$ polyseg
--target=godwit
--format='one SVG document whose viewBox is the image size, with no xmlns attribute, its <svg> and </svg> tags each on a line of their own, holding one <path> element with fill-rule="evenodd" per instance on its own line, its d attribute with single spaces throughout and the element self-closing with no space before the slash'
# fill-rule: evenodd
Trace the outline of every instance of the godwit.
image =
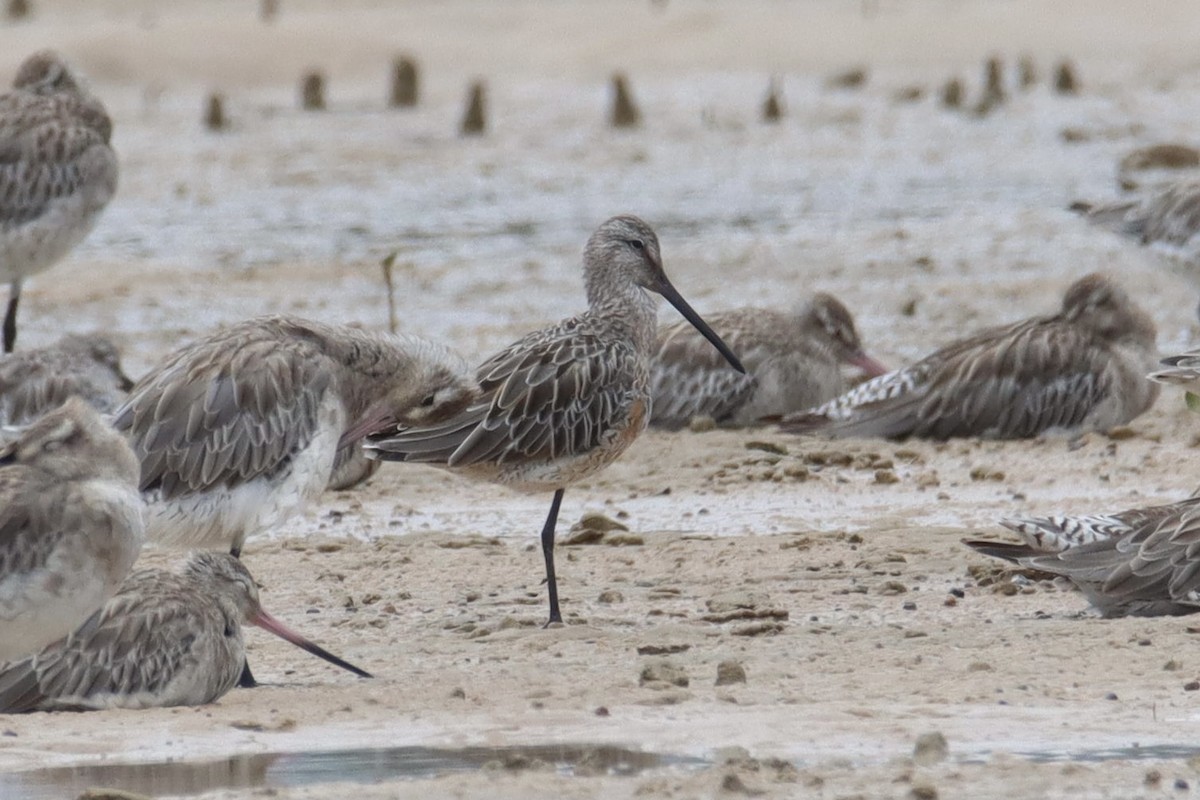
<svg viewBox="0 0 1200 800">
<path fill-rule="evenodd" d="M 724 425 L 753 425 L 766 416 L 812 408 L 840 394 L 844 389 L 841 365 L 855 365 L 870 377 L 885 374 L 889 370 L 864 352 L 853 319 L 847 308 L 830 294 L 818 293 L 791 313 L 761 308 L 741 308 L 707 316 L 711 326 L 738 354 L 747 371 L 744 375 L 730 368 L 711 345 L 685 322 L 659 328 L 651 374 L 652 410 L 651 425 L 675 430 L 688 424 L 693 417 L 704 416 Z"/>
<path fill-rule="evenodd" d="M 23 280 L 55 264 L 88 234 L 116 191 L 118 172 L 117 158 L 109 143 L 112 124 L 102 104 L 81 87 L 62 58 L 52 51 L 41 51 L 27 58 L 17 72 L 13 90 L 0 96 L 0 278 L 10 284 L 11 291 L 3 328 L 3 349 L 11 353 L 16 339 L 16 316 Z"/>
<path fill-rule="evenodd" d="M 67 335 L 50 347 L 22 351 L 0 357 L 0 425 L 22 425 L 30 422 L 74 396 L 82 397 L 92 408 L 103 413 L 111 413 L 123 400 L 133 383 L 121 370 L 118 351 L 113 343 L 104 336 Z"/>
<path fill-rule="evenodd" d="M 127 434 L 141 465 L 140 488 L 147 500 L 147 536 L 150 541 L 180 547 L 226 548 L 238 556 L 247 537 L 274 527 L 300 511 L 328 485 L 338 452 L 357 445 L 365 434 L 393 424 L 413 425 L 438 422 L 462 410 L 478 393 L 464 363 L 445 348 L 420 339 L 322 324 L 285 315 L 251 319 L 199 339 L 176 352 L 137 383 L 124 405 L 115 414 L 114 427 Z"/>
<path fill-rule="evenodd" d="M 549 597 L 550 623 L 561 622 L 553 557 L 555 526 L 565 487 L 603 468 L 616 459 L 644 429 L 650 414 L 649 363 L 656 331 L 655 303 L 646 290 L 662 295 L 715 346 L 735 369 L 745 372 L 737 358 L 671 285 L 663 270 L 657 236 L 645 222 L 633 216 L 617 216 L 603 223 L 587 242 L 582 259 L 589 308 L 584 313 L 527 335 L 483 363 L 476 372 L 484 394 L 460 414 L 441 424 L 411 428 L 367 444 L 368 454 L 383 460 L 410 461 L 440 465 L 530 492 L 553 491 L 553 500 L 541 534 Z"/>
<path fill-rule="evenodd" d="M 0 667 L 0 712 L 11 713 L 39 710 L 72 710 L 199 705 L 215 701 L 237 685 L 245 660 L 242 625 L 256 625 L 360 677 L 372 677 L 295 633 L 262 609 L 254 579 L 234 556 L 212 552 L 193 553 L 178 573 L 151 568 L 132 572 L 114 596 L 73 633 L 31 656 Z"/>
<path fill-rule="evenodd" d="M 136 491 L 137 462 L 125 441 L 80 399 L 75 398 L 43 416 L 0 452 L 0 661 L 24 656 L 66 635 L 111 597 L 134 563 L 143 542 L 142 502 Z"/>
<path fill-rule="evenodd" d="M 986 540 L 963 540 L 965 544 L 984 554 L 1069 578 L 1082 590 L 1092 604 L 1104 617 L 1178 615 L 1200 611 L 1200 554 L 1196 546 L 1200 529 L 1200 497 L 1192 497 L 1174 504 L 1142 508 L 1109 515 L 1069 516 L 1008 520 L 1001 523 L 1022 536 L 1023 544 Z"/>
<path fill-rule="evenodd" d="M 1192 614 L 1200 609 L 1200 533 L 1200 496 L 1195 495 L 1175 503 L 1134 509 L 1112 514 L 1015 518 L 1000 523 L 1021 536 L 1022 543 L 987 540 L 962 540 L 965 544 L 982 553 L 1070 578 L 1085 594 L 1093 606 L 1106 617 Z M 1161 360 L 1166 369 L 1151 373 L 1150 379 L 1192 390 L 1200 383 L 1200 353 L 1193 351 Z"/>
<path fill-rule="evenodd" d="M 814 410 L 784 417 L 782 427 L 795 432 L 817 432 L 837 436 L 948 438 L 962 436 L 1023 439 L 1051 431 L 1071 435 L 1127 423 L 1151 406 L 1159 388 L 1144 377 L 1157 359 L 1154 322 L 1119 287 L 1103 276 L 1091 273 L 1068 287 L 1059 313 L 984 331 L 972 337 L 952 343 L 911 366 L 868 381 Z"/>
<path fill-rule="evenodd" d="M 1090 223 L 1116 232 L 1190 267 L 1193 274 L 1200 265 L 1200 210 L 1200 179 L 1192 178 L 1173 183 L 1136 199 L 1103 204 L 1077 203 L 1070 208 L 1083 214 Z"/>
</svg>

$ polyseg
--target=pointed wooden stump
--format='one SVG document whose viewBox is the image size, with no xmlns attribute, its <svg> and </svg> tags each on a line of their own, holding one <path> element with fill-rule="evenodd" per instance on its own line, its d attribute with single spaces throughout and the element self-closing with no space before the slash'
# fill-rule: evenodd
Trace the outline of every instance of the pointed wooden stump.
<svg viewBox="0 0 1200 800">
<path fill-rule="evenodd" d="M 613 93 L 613 100 L 610 118 L 610 125 L 615 128 L 628 128 L 637 127 L 641 121 L 641 114 L 632 97 L 626 76 L 622 73 L 614 73 L 611 82 Z"/>
<path fill-rule="evenodd" d="M 1064 60 L 1058 64 L 1055 71 L 1054 88 L 1057 93 L 1067 95 L 1075 95 L 1079 93 L 1079 83 L 1073 66 L 1070 61 Z"/>
<path fill-rule="evenodd" d="M 229 124 L 225 111 L 225 102 L 222 94 L 215 92 L 209 95 L 206 101 L 203 119 L 204 126 L 212 131 L 223 131 L 227 129 Z"/>
<path fill-rule="evenodd" d="M 485 85 L 481 80 L 470 85 L 466 110 L 460 124 L 460 134 L 464 136 L 475 136 L 482 135 L 486 129 Z"/>
<path fill-rule="evenodd" d="M 303 75 L 301 86 L 301 106 L 303 110 L 314 111 L 326 109 L 325 92 L 325 78 L 319 71 L 313 70 Z"/>
<path fill-rule="evenodd" d="M 985 61 L 985 83 L 982 96 L 975 109 L 975 113 L 982 116 L 987 114 L 1004 103 L 1007 98 L 1003 83 L 1003 64 L 1000 58 L 994 56 Z"/>
<path fill-rule="evenodd" d="M 8 0 L 6 7 L 6 17 L 11 20 L 22 20 L 26 18 L 30 15 L 32 8 L 30 0 Z"/>
<path fill-rule="evenodd" d="M 957 109 L 961 108 L 964 98 L 964 90 L 963 83 L 958 78 L 953 78 L 943 85 L 940 97 L 942 105 L 949 109 Z"/>
<path fill-rule="evenodd" d="M 393 61 L 392 68 L 389 103 L 390 107 L 412 107 L 417 105 L 419 97 L 419 72 L 417 64 L 413 59 L 406 57 L 398 57 Z"/>
<path fill-rule="evenodd" d="M 1018 66 L 1018 84 L 1024 90 L 1028 90 L 1032 88 L 1036 85 L 1038 79 L 1036 66 L 1032 56 L 1026 54 L 1019 59 Z"/>
<path fill-rule="evenodd" d="M 777 78 L 772 78 L 769 84 L 768 93 L 762 108 L 762 120 L 767 123 L 775 123 L 780 121 L 784 114 L 780 83 Z"/>
</svg>

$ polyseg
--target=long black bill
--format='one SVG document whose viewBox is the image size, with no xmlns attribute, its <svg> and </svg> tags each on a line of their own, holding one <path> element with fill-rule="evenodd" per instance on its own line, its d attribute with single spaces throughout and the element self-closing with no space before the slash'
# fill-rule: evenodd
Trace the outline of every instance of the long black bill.
<svg viewBox="0 0 1200 800">
<path fill-rule="evenodd" d="M 726 344 L 692 308 L 682 296 L 664 276 L 662 284 L 657 290 L 673 307 L 715 347 L 734 369 L 745 375 L 746 371 L 739 359 Z"/>
<path fill-rule="evenodd" d="M 330 663 L 364 678 L 373 678 L 371 674 L 353 665 L 330 653 L 304 637 L 293 631 L 278 620 L 260 608 L 257 613 L 249 622 L 276 635 L 314 655 Z"/>
</svg>

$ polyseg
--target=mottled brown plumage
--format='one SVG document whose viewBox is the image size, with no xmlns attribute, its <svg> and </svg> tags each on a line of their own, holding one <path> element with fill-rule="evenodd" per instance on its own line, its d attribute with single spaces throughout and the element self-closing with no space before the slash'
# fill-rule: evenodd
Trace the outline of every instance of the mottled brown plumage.
<svg viewBox="0 0 1200 800">
<path fill-rule="evenodd" d="M 11 294 L 4 326 L 4 352 L 11 352 L 16 336 L 16 312 L 23 280 L 55 264 L 88 234 L 116 191 L 118 171 L 117 158 L 110 144 L 112 124 L 102 104 L 82 87 L 61 57 L 52 51 L 41 51 L 29 57 L 19 68 L 11 91 L 0 96 L 0 279 L 11 284 Z"/>
<path fill-rule="evenodd" d="M 1113 231 L 1148 246 L 1153 246 L 1165 255 L 1178 259 L 1191 267 L 1200 266 L 1200 192 L 1200 179 L 1190 178 L 1147 193 L 1138 199 L 1102 204 L 1079 203 L 1072 207 L 1083 213 L 1089 222 Z"/>
<path fill-rule="evenodd" d="M 125 441 L 79 398 L 75 398 L 43 416 L 0 452 L 0 661 L 31 653 L 69 633 L 109 598 L 130 570 L 143 543 L 142 504 L 136 490 L 137 462 Z"/>
<path fill-rule="evenodd" d="M 1151 407 L 1159 388 L 1144 377 L 1157 360 L 1154 323 L 1122 290 L 1102 275 L 1091 274 L 1075 282 L 1066 292 L 1060 312 L 989 330 L 944 347 L 913 365 L 866 382 L 814 410 L 783 418 L 783 428 L 796 432 L 817 432 L 837 436 L 920 437 L 938 439 L 963 436 L 1022 438 L 1053 432 L 1074 435 L 1126 423 Z"/>
<path fill-rule="evenodd" d="M 131 574 L 113 597 L 66 638 L 25 659 L 0 666 L 0 713 L 196 705 L 214 702 L 236 685 L 246 660 L 242 625 L 257 625 L 361 676 L 370 677 L 291 631 L 262 610 L 255 582 L 240 561 L 224 553 L 193 553 L 178 572 L 144 568 Z"/>
<path fill-rule="evenodd" d="M 646 426 L 650 412 L 649 361 L 656 330 L 655 302 L 646 291 L 662 294 L 712 343 L 735 369 L 744 371 L 736 357 L 679 295 L 663 272 L 657 237 L 645 222 L 630 215 L 608 219 L 589 239 L 584 251 L 584 275 L 589 307 L 584 313 L 527 335 L 483 363 L 476 372 L 482 392 L 479 400 L 443 424 L 411 428 L 368 444 L 368 453 L 379 459 L 428 463 L 447 467 L 526 491 L 554 491 L 554 499 L 541 536 L 547 573 L 551 623 L 560 621 L 553 561 L 554 530 L 564 487 L 605 467 L 622 454 Z"/>
<path fill-rule="evenodd" d="M 99 412 L 109 414 L 123 401 L 133 382 L 121 370 L 118 350 L 109 338 L 98 335 L 72 335 L 64 337 L 52 346 L 8 354 L 0 358 L 0 425 L 25 425 L 66 401 L 69 397 L 78 396 Z"/>
<path fill-rule="evenodd" d="M 463 409 L 478 393 L 464 363 L 444 347 L 415 338 L 329 325 L 287 316 L 255 318 L 212 333 L 180 349 L 139 381 L 115 416 L 114 427 L 126 433 L 141 464 L 140 488 L 149 502 L 148 539 L 175 546 L 240 548 L 246 537 L 273 527 L 298 512 L 329 483 L 338 452 L 356 446 L 365 434 L 398 423 L 435 422 Z"/>
<path fill-rule="evenodd" d="M 979 540 L 963 541 L 978 551 L 1036 569 L 1067 577 L 1083 591 L 1093 606 L 1105 617 L 1174 615 L 1200 612 L 1200 498 L 1193 497 L 1176 503 L 1132 510 L 1109 515 L 1015 520 L 1003 523 L 1023 537 L 1024 544 Z"/>
<path fill-rule="evenodd" d="M 870 376 L 885 374 L 888 370 L 864 352 L 851 312 L 833 296 L 819 292 L 790 313 L 764 308 L 740 308 L 705 316 L 707 321 L 738 355 L 747 372 L 743 374 L 731 369 L 717 351 L 686 322 L 659 327 L 651 370 L 652 404 L 651 425 L 672 429 L 683 427 L 694 417 L 707 417 L 725 425 L 752 425 L 764 418 L 814 407 L 840 394 L 844 390 L 843 365 L 854 365 Z"/>
</svg>

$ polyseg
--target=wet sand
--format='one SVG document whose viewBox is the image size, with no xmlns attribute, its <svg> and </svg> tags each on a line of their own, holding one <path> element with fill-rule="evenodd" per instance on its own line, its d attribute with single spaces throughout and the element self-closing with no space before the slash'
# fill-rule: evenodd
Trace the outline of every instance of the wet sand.
<svg viewBox="0 0 1200 800">
<path fill-rule="evenodd" d="M 1191 69 L 1200 19 L 1178 3 L 872 3 L 585 3 L 284 4 L 279 19 L 264 27 L 247 3 L 74 2 L 0 29 L 0 75 L 38 46 L 58 46 L 86 71 L 114 114 L 123 185 L 95 232 L 69 259 L 25 288 L 21 346 L 41 345 L 65 331 L 110 330 L 137 375 L 178 344 L 216 324 L 274 310 L 381 327 L 388 319 L 377 261 L 397 249 L 401 327 L 446 340 L 477 359 L 529 329 L 582 308 L 578 250 L 595 225 L 613 213 L 636 212 L 657 228 L 670 276 L 701 313 L 737 304 L 786 304 L 810 291 L 830 290 L 856 311 L 865 343 L 878 358 L 899 365 L 968 330 L 1054 310 L 1067 284 L 1092 269 L 1113 273 L 1157 319 L 1164 352 L 1195 341 L 1197 281 L 1113 235 L 1091 229 L 1064 209 L 1071 200 L 1116 198 L 1116 161 L 1133 147 L 1161 141 L 1192 142 L 1200 81 Z M 1185 619 L 1098 621 L 1077 593 L 1048 582 L 1017 582 L 958 543 L 1011 514 L 1116 510 L 1188 495 L 1200 422 L 1168 391 L 1131 429 L 1081 441 L 906 443 L 798 439 L 769 430 L 645 435 L 614 468 L 567 492 L 559 529 L 597 512 L 628 527 L 596 544 L 562 546 L 559 579 L 566 626 L 548 631 L 537 534 L 550 501 L 424 469 L 387 465 L 362 491 L 328 494 L 308 516 L 244 551 L 270 611 L 379 677 L 361 682 L 252 629 L 247 635 L 261 689 L 235 691 L 208 708 L 0 717 L 0 797 L 67 797 L 65 785 L 40 791 L 18 771 L 105 763 L 216 759 L 235 754 L 411 746 L 447 748 L 609 744 L 706 762 L 623 775 L 502 756 L 485 770 L 364 785 L 277 786 L 272 796 L 696 797 L 1185 796 L 1200 776 L 1184 749 L 1197 743 L 1195 623 Z M 957 75 L 976 97 L 986 55 L 1032 54 L 1044 81 L 985 118 L 940 109 L 935 92 Z M 381 110 L 388 62 L 399 51 L 417 56 L 427 79 L 421 107 L 404 113 Z M 611 70 L 627 71 L 647 124 L 617 135 L 603 124 Z M 184 785 L 125 784 L 154 796 L 257 797 L 263 789 L 226 789 L 224 768 L 201 769 Z M 463 141 L 454 134 L 469 80 L 488 77 L 493 127 L 484 139 Z M 316 64 L 329 71 L 329 112 L 296 111 L 300 72 Z M 215 88 L 227 94 L 233 128 L 220 135 L 200 128 L 202 98 Z M 1084 91 L 1071 99 L 1051 93 L 1043 78 L 1066 55 L 1076 63 Z M 756 117 L 771 74 L 782 76 L 788 114 L 779 126 Z M 948 739 L 949 758 L 926 766 L 911 761 L 917 737 L 936 730 Z M 860 90 L 827 89 L 826 77 L 860 64 L 870 71 Z M 746 681 L 716 685 L 719 663 L 739 663 Z M 909 86 L 925 90 L 915 103 L 896 99 Z"/>
</svg>

